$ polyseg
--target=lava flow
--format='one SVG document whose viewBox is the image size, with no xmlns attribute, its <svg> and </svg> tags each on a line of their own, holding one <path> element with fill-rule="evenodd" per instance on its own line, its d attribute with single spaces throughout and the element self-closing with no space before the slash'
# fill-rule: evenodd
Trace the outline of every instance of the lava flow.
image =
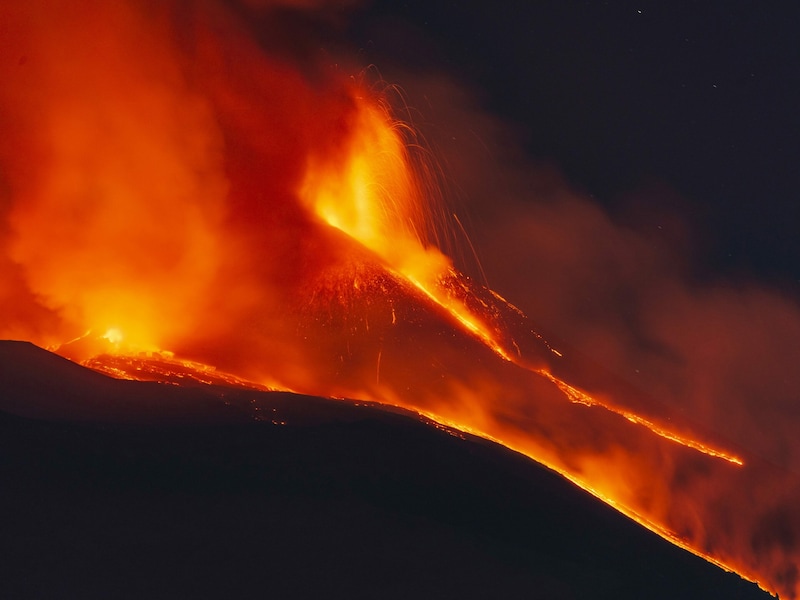
<svg viewBox="0 0 800 600">
<path fill-rule="evenodd" d="M 0 336 L 27 339 L 114 375 L 186 384 L 254 385 L 321 396 L 358 398 L 409 408 L 440 423 L 496 440 L 554 469 L 660 535 L 789 599 L 799 596 L 800 520 L 795 504 L 800 485 L 784 471 L 626 387 L 582 381 L 580 360 L 567 348 L 553 346 L 513 305 L 460 271 L 440 247 L 450 218 L 440 204 L 412 128 L 394 119 L 386 98 L 359 80 L 294 62 L 286 52 L 271 58 L 233 13 L 214 3 L 85 2 L 83 10 L 57 0 L 3 4 L 0 106 L 2 195 L 0 205 Z"/>
</svg>

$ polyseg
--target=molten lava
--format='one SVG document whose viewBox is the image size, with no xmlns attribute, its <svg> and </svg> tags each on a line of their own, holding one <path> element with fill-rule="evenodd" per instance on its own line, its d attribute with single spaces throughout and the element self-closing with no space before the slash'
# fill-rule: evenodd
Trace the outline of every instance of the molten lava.
<svg viewBox="0 0 800 600">
<path fill-rule="evenodd" d="M 579 359 L 547 342 L 516 307 L 461 272 L 437 245 L 444 219 L 414 154 L 414 130 L 394 119 L 384 97 L 336 72 L 310 77 L 286 58 L 272 59 L 242 33 L 244 26 L 219 6 L 200 2 L 194 9 L 154 8 L 149 2 L 93 3 L 78 12 L 68 2 L 54 2 L 6 3 L 0 113 L 6 135 L 0 148 L 3 182 L 0 308 L 9 316 L 0 326 L 0 335 L 28 339 L 111 375 L 169 382 L 266 386 L 322 396 L 359 398 L 407 407 L 441 424 L 496 440 L 554 469 L 665 538 L 788 597 L 797 597 L 800 550 L 764 528 L 777 513 L 785 516 L 780 525 L 800 533 L 799 515 L 783 507 L 798 489 L 778 469 L 623 388 L 595 389 L 581 381 Z"/>
</svg>

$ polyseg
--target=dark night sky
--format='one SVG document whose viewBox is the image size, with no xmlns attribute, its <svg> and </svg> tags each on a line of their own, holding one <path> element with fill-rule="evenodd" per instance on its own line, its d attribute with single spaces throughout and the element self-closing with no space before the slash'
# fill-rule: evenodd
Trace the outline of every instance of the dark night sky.
<svg viewBox="0 0 800 600">
<path fill-rule="evenodd" d="M 530 158 L 554 163 L 571 184 L 591 195 L 613 213 L 632 195 L 647 203 L 647 189 L 667 189 L 681 200 L 678 213 L 701 241 L 694 258 L 702 271 L 765 280 L 797 294 L 800 289 L 800 203 L 797 196 L 800 185 L 800 142 L 796 109 L 800 102 L 800 5 L 788 2 L 610 2 L 566 0 L 538 2 L 454 2 L 422 0 L 401 3 L 377 0 L 358 13 L 350 32 L 364 59 L 381 69 L 398 64 L 410 69 L 448 72 L 480 93 L 485 109 L 520 126 Z"/>
</svg>

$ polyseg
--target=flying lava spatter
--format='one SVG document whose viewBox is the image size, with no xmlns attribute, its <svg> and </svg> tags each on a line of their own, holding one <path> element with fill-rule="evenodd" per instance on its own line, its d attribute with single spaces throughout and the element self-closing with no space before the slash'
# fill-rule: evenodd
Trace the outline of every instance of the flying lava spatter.
<svg viewBox="0 0 800 600">
<path fill-rule="evenodd" d="M 800 550 L 764 528 L 773 519 L 796 534 L 800 519 L 785 503 L 796 491 L 774 467 L 623 388 L 587 389 L 571 351 L 548 342 L 518 309 L 487 287 L 460 272 L 438 244 L 444 214 L 416 156 L 413 128 L 394 119 L 385 96 L 336 70 L 310 76 L 286 58 L 268 57 L 232 13 L 208 1 L 194 5 L 90 2 L 80 11 L 67 2 L 6 3 L 0 117 L 5 136 L 0 149 L 3 201 L 0 205 L 0 307 L 8 317 L 0 326 L 1 336 L 27 339 L 114 375 L 180 383 L 185 375 L 197 381 L 284 389 L 321 396 L 358 398 L 403 406 L 444 425 L 496 440 L 556 470 L 661 536 L 790 599 L 799 595 Z"/>
</svg>

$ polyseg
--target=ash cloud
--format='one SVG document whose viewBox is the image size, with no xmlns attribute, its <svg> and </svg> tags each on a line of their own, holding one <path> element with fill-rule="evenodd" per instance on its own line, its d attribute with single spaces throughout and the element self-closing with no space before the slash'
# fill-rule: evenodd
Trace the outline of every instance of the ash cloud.
<svg viewBox="0 0 800 600">
<path fill-rule="evenodd" d="M 327 151 L 347 134 L 347 115 L 353 107 L 339 73 L 330 78 L 303 57 L 293 63 L 288 52 L 274 59 L 265 54 L 243 21 L 219 3 L 84 2 L 79 5 L 55 0 L 24 3 L 3 2 L 0 126 L 4 137 L 0 148 L 2 280 L 0 300 L 10 318 L 0 324 L 0 335 L 33 339 L 46 346 L 82 334 L 88 328 L 120 327 L 135 341 L 154 339 L 162 347 L 176 346 L 198 334 L 198 314 L 215 315 L 201 333 L 211 336 L 215 323 L 247 320 L 252 312 L 280 301 L 279 292 L 310 263 L 308 247 L 326 243 L 304 208 L 297 204 L 296 190 L 310 153 Z"/>
</svg>

